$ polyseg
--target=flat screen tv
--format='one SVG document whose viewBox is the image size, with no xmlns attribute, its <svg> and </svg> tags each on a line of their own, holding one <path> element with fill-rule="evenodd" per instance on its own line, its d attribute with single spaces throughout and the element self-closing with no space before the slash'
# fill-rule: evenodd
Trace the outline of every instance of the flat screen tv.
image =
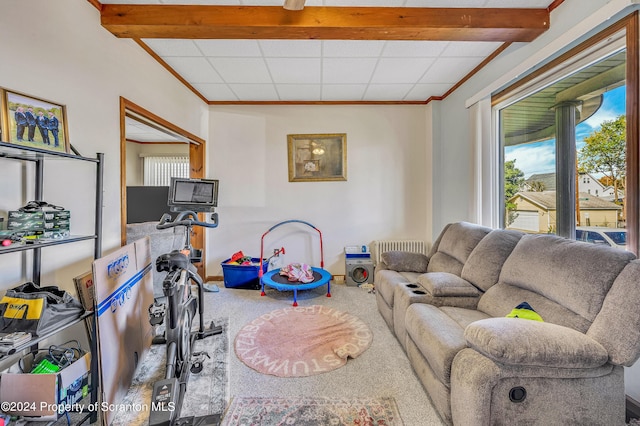
<svg viewBox="0 0 640 426">
<path fill-rule="evenodd" d="M 174 211 L 179 210 L 192 210 L 200 212 L 211 211 L 217 206 L 218 190 L 218 180 L 208 179 L 198 179 L 178 178 L 172 177 L 171 182 L 169 187 L 168 204 Z"/>
</svg>

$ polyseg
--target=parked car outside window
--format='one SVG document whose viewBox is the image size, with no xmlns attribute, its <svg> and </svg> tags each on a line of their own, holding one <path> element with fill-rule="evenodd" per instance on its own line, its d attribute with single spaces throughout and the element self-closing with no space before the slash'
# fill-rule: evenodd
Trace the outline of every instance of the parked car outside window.
<svg viewBox="0 0 640 426">
<path fill-rule="evenodd" d="M 605 244 L 617 248 L 626 249 L 626 238 L 627 234 L 625 229 L 598 227 L 576 227 L 576 240 L 599 244 Z"/>
</svg>

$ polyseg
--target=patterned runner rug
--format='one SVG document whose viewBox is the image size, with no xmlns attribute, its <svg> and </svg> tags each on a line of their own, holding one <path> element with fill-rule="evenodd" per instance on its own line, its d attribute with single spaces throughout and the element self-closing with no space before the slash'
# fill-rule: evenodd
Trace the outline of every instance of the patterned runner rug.
<svg viewBox="0 0 640 426">
<path fill-rule="evenodd" d="M 191 416 L 203 416 L 223 412 L 226 406 L 228 390 L 228 359 L 229 353 L 228 318 L 219 318 L 214 320 L 214 324 L 222 326 L 223 333 L 196 341 L 194 351 L 207 351 L 211 359 L 205 359 L 203 370 L 197 374 L 191 374 L 188 382 L 180 417 Z M 164 377 L 165 351 L 165 345 L 152 345 L 149 353 L 138 367 L 130 389 L 119 407 L 123 407 L 124 411 L 118 411 L 111 426 L 129 426 L 148 425 L 150 402 L 154 383 Z M 210 321 L 204 322 L 207 326 Z"/>
<path fill-rule="evenodd" d="M 394 399 L 390 397 L 378 398 L 274 398 L 252 397 L 235 397 L 231 403 L 222 421 L 222 426 L 249 425 L 278 425 L 315 426 L 322 425 L 343 426 L 362 425 L 399 426 L 403 425 Z"/>
</svg>

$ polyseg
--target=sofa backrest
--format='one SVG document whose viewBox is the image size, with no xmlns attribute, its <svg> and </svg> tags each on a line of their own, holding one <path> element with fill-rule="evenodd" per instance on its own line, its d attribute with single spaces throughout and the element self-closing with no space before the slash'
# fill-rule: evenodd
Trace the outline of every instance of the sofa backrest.
<svg viewBox="0 0 640 426">
<path fill-rule="evenodd" d="M 472 251 L 464 265 L 462 270 L 461 277 L 483 291 L 486 291 L 498 282 L 499 276 L 504 263 L 519 241 L 525 234 L 519 231 L 513 230 L 495 229 L 483 238 Z"/>
<path fill-rule="evenodd" d="M 544 321 L 573 328 L 582 332 L 586 332 L 599 314 L 606 296 L 620 273 L 635 256 L 632 253 L 606 246 L 575 241 L 552 235 L 525 235 L 520 240 L 504 264 L 497 284 L 489 289 L 480 299 L 478 309 L 494 317 L 504 316 L 522 302 L 527 302 L 540 314 Z"/>
<path fill-rule="evenodd" d="M 447 272 L 460 276 L 464 265 L 472 251 L 485 236 L 491 232 L 490 228 L 465 222 L 457 222 L 449 225 L 442 231 L 430 253 L 429 259 L 428 272 Z"/>
<path fill-rule="evenodd" d="M 631 366 L 640 356 L 640 303 L 640 260 L 634 260 L 627 264 L 623 271 L 619 274 L 605 298 L 602 308 L 586 334 L 603 345 L 609 354 L 609 362 L 618 365 Z"/>
</svg>

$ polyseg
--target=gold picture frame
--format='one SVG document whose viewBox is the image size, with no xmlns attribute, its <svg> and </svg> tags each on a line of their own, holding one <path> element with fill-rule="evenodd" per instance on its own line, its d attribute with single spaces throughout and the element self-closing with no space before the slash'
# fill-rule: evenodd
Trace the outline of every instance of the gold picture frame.
<svg viewBox="0 0 640 426">
<path fill-rule="evenodd" d="M 347 181 L 347 150 L 345 133 L 335 133 L 333 134 L 293 134 L 287 135 L 288 143 L 288 154 L 289 182 L 337 181 Z"/>
<path fill-rule="evenodd" d="M 12 144 L 58 152 L 69 153 L 70 147 L 65 106 L 57 103 L 7 89 L 0 89 L 2 102 L 2 141 Z"/>
</svg>

